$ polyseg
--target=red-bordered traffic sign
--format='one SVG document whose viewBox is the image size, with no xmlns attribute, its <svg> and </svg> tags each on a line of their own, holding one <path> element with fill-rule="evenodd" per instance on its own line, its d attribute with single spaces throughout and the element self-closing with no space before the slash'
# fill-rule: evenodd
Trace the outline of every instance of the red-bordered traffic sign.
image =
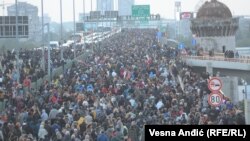
<svg viewBox="0 0 250 141">
<path fill-rule="evenodd" d="M 214 106 L 216 107 L 221 105 L 223 102 L 223 95 L 219 93 L 211 93 L 208 97 L 208 101 L 209 105 Z"/>
<path fill-rule="evenodd" d="M 222 83 L 220 79 L 216 77 L 214 77 L 210 79 L 208 83 L 208 87 L 210 91 L 215 92 L 213 91 L 219 92 L 217 91 L 221 90 L 222 86 Z"/>
</svg>

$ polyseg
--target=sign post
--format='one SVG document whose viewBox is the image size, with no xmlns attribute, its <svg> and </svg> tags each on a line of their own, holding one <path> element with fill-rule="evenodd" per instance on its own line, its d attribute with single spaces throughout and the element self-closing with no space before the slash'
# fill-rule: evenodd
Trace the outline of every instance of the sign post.
<svg viewBox="0 0 250 141">
<path fill-rule="evenodd" d="M 222 83 L 220 79 L 216 77 L 214 77 L 210 79 L 208 83 L 208 87 L 211 92 L 213 92 L 209 95 L 208 99 L 208 103 L 212 106 L 215 106 L 216 107 L 221 105 L 223 101 L 223 96 L 220 92 L 220 91 L 222 87 Z"/>
<path fill-rule="evenodd" d="M 210 79 L 208 85 L 209 90 L 213 92 L 219 92 L 220 91 L 222 87 L 222 83 L 220 79 L 216 77 L 214 77 Z"/>
<path fill-rule="evenodd" d="M 223 98 L 222 94 L 218 93 L 211 93 L 208 98 L 208 103 L 212 106 L 220 106 L 221 103 L 222 105 L 223 99 Z"/>
</svg>

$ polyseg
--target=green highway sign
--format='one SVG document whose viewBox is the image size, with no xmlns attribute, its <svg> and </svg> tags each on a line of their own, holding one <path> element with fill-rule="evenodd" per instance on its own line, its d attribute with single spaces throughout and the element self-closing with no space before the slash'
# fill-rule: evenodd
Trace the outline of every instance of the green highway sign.
<svg viewBox="0 0 250 141">
<path fill-rule="evenodd" d="M 135 17 L 149 17 L 150 15 L 150 5 L 133 5 L 132 8 L 132 16 Z"/>
</svg>

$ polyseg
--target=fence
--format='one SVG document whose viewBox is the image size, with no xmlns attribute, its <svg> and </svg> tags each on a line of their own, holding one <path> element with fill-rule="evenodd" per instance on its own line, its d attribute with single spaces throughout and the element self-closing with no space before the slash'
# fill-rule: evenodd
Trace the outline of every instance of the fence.
<svg viewBox="0 0 250 141">
<path fill-rule="evenodd" d="M 208 56 L 187 56 L 189 55 L 185 56 L 183 54 L 182 58 L 184 59 L 188 59 L 201 60 L 207 60 L 222 61 L 234 62 L 245 63 L 250 64 L 250 58 L 246 57 L 234 58 L 228 58 L 216 56 L 212 57 Z"/>
<path fill-rule="evenodd" d="M 91 53 L 87 51 L 86 51 L 81 55 L 76 58 L 77 59 L 71 60 L 67 60 L 65 66 L 64 64 L 64 68 L 65 70 L 71 67 L 74 61 L 84 59 L 88 56 L 92 54 Z M 44 78 L 39 79 L 31 84 L 31 88 L 36 90 L 40 88 L 40 87 L 43 83 L 45 80 L 49 80 L 49 76 L 47 75 L 43 77 Z M 59 67 L 54 70 L 53 71 L 51 75 L 52 75 L 52 79 L 54 76 L 58 76 L 62 74 L 63 74 L 63 67 L 61 67 L 63 66 Z"/>
</svg>

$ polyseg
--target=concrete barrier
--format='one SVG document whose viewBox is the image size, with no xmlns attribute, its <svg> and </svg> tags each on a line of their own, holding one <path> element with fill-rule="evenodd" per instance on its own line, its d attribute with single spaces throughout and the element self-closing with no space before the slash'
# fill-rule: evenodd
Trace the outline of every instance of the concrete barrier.
<svg viewBox="0 0 250 141">
<path fill-rule="evenodd" d="M 250 106 L 249 108 L 250 104 L 250 100 L 249 99 L 245 99 L 244 102 L 244 107 L 245 117 L 245 121 L 247 125 L 250 125 Z"/>
<path fill-rule="evenodd" d="M 221 79 L 222 83 L 222 90 L 225 96 L 231 99 L 233 103 L 237 103 L 239 102 L 238 87 L 238 77 L 218 77 Z"/>
</svg>

